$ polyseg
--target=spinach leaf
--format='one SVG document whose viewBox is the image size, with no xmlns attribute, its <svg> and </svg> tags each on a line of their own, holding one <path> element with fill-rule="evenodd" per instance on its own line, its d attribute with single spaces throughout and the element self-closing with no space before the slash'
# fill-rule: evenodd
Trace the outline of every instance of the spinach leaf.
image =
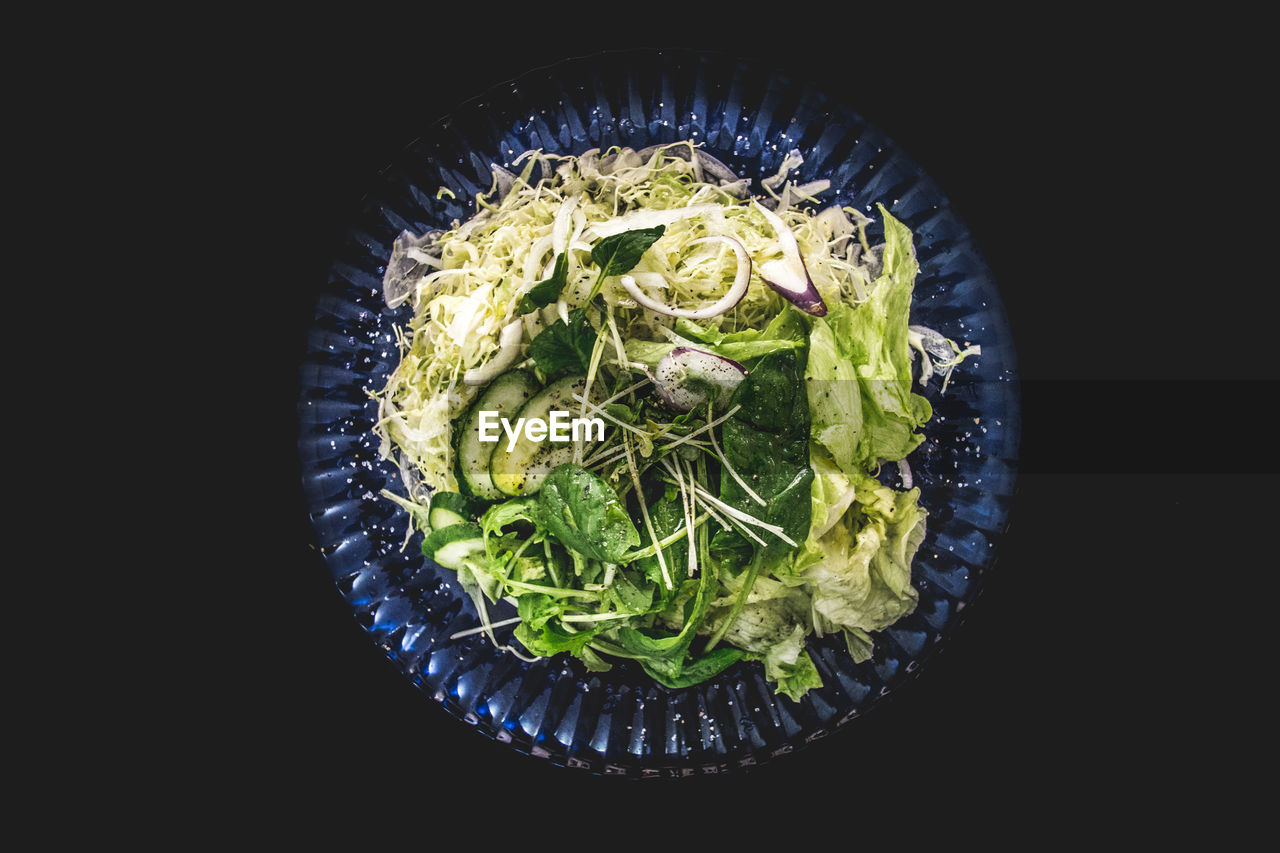
<svg viewBox="0 0 1280 853">
<path fill-rule="evenodd" d="M 775 352 L 762 357 L 735 391 L 730 403 L 742 406 L 722 427 L 722 450 L 732 466 L 767 504 L 762 508 L 732 477 L 721 478 L 720 500 L 781 528 L 795 543 L 803 542 L 807 537 L 811 519 L 811 484 L 815 474 L 809 464 L 809 407 L 803 380 L 805 349 Z M 780 538 L 764 532 L 765 546 L 756 545 L 755 559 L 769 566 L 792 548 Z"/>
<path fill-rule="evenodd" d="M 541 370 L 549 376 L 564 370 L 585 375 L 588 371 L 598 331 L 592 327 L 586 316 L 586 309 L 580 307 L 568 313 L 569 324 L 558 318 L 555 323 L 539 332 L 531 341 L 529 353 Z"/>
<path fill-rule="evenodd" d="M 591 259 L 600 271 L 589 297 L 588 302 L 598 293 L 605 279 L 611 276 L 621 275 L 630 271 L 636 266 L 643 255 L 665 232 L 665 225 L 659 225 L 652 228 L 633 230 L 603 238 L 592 248 Z"/>
<path fill-rule="evenodd" d="M 567 283 L 568 259 L 568 252 L 562 252 L 557 258 L 551 277 L 536 284 L 523 295 L 517 309 L 519 314 L 525 314 L 546 306 L 557 300 Z"/>
<path fill-rule="evenodd" d="M 774 352 L 761 357 L 732 395 L 731 404 L 742 406 L 723 426 L 722 450 L 727 460 L 765 502 L 762 508 L 732 477 L 721 478 L 721 500 L 778 527 L 797 544 L 806 541 L 811 521 L 811 484 L 815 475 L 809 464 L 809 407 L 803 380 L 807 355 L 807 344 L 796 349 Z M 771 532 L 762 532 L 765 544 L 753 544 L 754 552 L 736 601 L 727 617 L 716 629 L 706 647 L 710 652 L 737 619 L 762 568 L 782 570 L 793 547 Z"/>
<path fill-rule="evenodd" d="M 615 490 L 601 477 L 573 463 L 564 463 L 551 471 L 544 481 L 538 495 L 539 514 L 546 529 L 563 545 L 582 556 L 607 563 L 618 564 L 627 562 L 627 554 L 640 543 L 640 536 Z"/>
<path fill-rule="evenodd" d="M 652 630 L 644 632 L 627 625 L 619 627 L 617 633 L 619 644 L 638 659 L 645 670 L 662 683 L 673 686 L 696 683 L 716 673 L 719 668 L 679 685 L 688 664 L 686 660 L 691 643 L 704 621 L 719 581 L 715 568 L 709 560 L 703 559 L 695 593 L 684 605 L 684 621 L 679 631 L 675 633 Z M 707 533 L 704 527 L 699 533 L 701 543 L 699 549 L 705 558 Z M 663 500 L 655 505 L 655 512 L 662 512 Z"/>
</svg>

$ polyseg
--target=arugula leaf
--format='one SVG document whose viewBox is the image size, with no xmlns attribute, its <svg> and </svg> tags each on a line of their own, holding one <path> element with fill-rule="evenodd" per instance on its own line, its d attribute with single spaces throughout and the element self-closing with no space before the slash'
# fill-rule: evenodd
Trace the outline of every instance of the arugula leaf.
<svg viewBox="0 0 1280 853">
<path fill-rule="evenodd" d="M 548 657 L 564 652 L 578 656 L 599 631 L 600 627 L 593 627 L 572 633 L 568 632 L 555 621 L 546 621 L 540 628 L 534 629 L 529 624 L 522 622 L 516 626 L 513 635 L 534 655 Z"/>
<path fill-rule="evenodd" d="M 623 274 L 632 270 L 639 262 L 645 251 L 665 233 L 665 225 L 658 225 L 652 228 L 627 231 L 601 239 L 592 249 L 591 258 L 600 271 L 589 297 L 588 302 L 596 296 L 606 278 Z"/>
<path fill-rule="evenodd" d="M 628 625 L 620 626 L 617 632 L 619 644 L 638 659 L 646 672 L 668 686 L 673 687 L 696 683 L 715 674 L 741 656 L 729 658 L 726 652 L 739 650 L 723 650 L 700 669 L 691 670 L 692 674 L 686 673 L 688 651 L 693 640 L 704 621 L 719 582 L 716 567 L 706 558 L 708 533 L 704 526 L 698 531 L 701 559 L 701 571 L 692 597 L 684 602 L 683 621 L 677 633 L 650 630 L 646 633 Z M 660 507 L 667 501 L 659 501 L 653 510 L 660 514 L 666 512 Z M 690 581 L 682 585 L 681 593 L 695 582 Z M 713 667 L 714 663 L 721 663 L 718 669 Z"/>
<path fill-rule="evenodd" d="M 655 592 L 658 588 L 657 584 L 637 572 L 619 568 L 606 592 L 606 596 L 618 612 L 636 615 L 643 615 L 655 610 Z"/>
<path fill-rule="evenodd" d="M 551 618 L 559 616 L 563 609 L 563 601 L 551 596 L 540 593 L 526 592 L 517 598 L 517 612 L 523 623 L 528 626 L 530 630 L 540 631 Z"/>
<path fill-rule="evenodd" d="M 525 314 L 546 306 L 556 301 L 567 284 L 568 258 L 568 252 L 563 252 L 557 257 L 551 277 L 534 285 L 522 296 L 517 309 L 519 314 Z"/>
<path fill-rule="evenodd" d="M 587 318 L 585 308 L 579 308 L 568 313 L 569 324 L 560 319 L 534 337 L 530 343 L 529 353 L 539 368 L 549 376 L 564 370 L 585 375 L 588 371 L 598 331 L 593 328 Z"/>
<path fill-rule="evenodd" d="M 648 512 L 656 534 L 659 539 L 664 539 L 677 531 L 684 522 L 684 514 L 679 494 L 677 491 L 671 499 L 662 498 L 649 507 Z M 678 576 L 682 575 L 688 560 L 688 539 L 684 537 L 663 549 L 663 557 L 669 569 Z M 660 585 L 664 584 L 661 569 L 656 555 L 651 555 L 636 561 L 633 567 L 642 572 L 650 581 Z"/>
<path fill-rule="evenodd" d="M 479 523 L 486 538 L 501 532 L 506 526 L 522 522 L 526 522 L 534 527 L 534 543 L 542 540 L 542 527 L 536 502 L 533 497 L 522 497 L 507 500 L 490 506 L 480 518 Z"/>
<path fill-rule="evenodd" d="M 738 649 L 730 647 L 723 647 L 714 650 L 684 665 L 678 673 L 673 674 L 644 660 L 640 661 L 642 667 L 648 675 L 668 688 L 679 689 L 703 682 L 715 676 L 731 665 L 744 657 L 745 653 Z"/>
<path fill-rule="evenodd" d="M 640 536 L 615 490 L 601 477 L 573 463 L 565 463 L 553 469 L 545 479 L 537 496 L 540 516 L 547 531 L 568 548 L 587 558 L 614 564 L 626 563 L 629 552 L 640 543 Z"/>
</svg>

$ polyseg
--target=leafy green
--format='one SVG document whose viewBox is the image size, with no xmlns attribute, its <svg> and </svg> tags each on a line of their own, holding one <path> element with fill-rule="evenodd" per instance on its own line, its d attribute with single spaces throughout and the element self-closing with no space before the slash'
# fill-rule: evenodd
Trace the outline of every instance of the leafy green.
<svg viewBox="0 0 1280 853">
<path fill-rule="evenodd" d="M 601 239 L 592 249 L 591 256 L 593 262 L 599 269 L 599 273 L 588 300 L 593 299 L 600 289 L 606 278 L 630 272 L 639 262 L 644 253 L 665 233 L 665 225 L 658 225 L 651 228 L 627 231 Z"/>
<path fill-rule="evenodd" d="M 636 422 L 638 417 L 637 413 L 629 406 L 623 403 L 614 402 L 607 404 L 603 407 L 605 411 L 616 419 L 628 424 L 632 424 Z"/>
<path fill-rule="evenodd" d="M 555 265 L 551 277 L 536 284 L 522 295 L 516 311 L 520 314 L 525 314 L 546 306 L 556 301 L 567 284 L 567 277 L 569 256 L 567 252 L 562 252 L 556 259 Z"/>
<path fill-rule="evenodd" d="M 537 496 L 539 515 L 546 529 L 568 548 L 587 558 L 615 564 L 627 562 L 627 553 L 640 544 L 640 536 L 615 490 L 601 477 L 573 463 L 565 463 L 556 467 L 547 475 Z"/>
<path fill-rule="evenodd" d="M 910 565 L 925 535 L 927 512 L 918 505 L 919 489 L 897 492 L 866 474 L 854 485 L 858 495 L 852 512 L 820 537 L 805 543 L 803 558 L 808 564 L 801 575 L 811 595 L 814 617 L 825 632 L 858 630 L 850 639 L 851 651 L 855 640 L 870 645 L 866 633 L 884 629 L 915 609 L 918 593 L 910 583 Z"/>
<path fill-rule="evenodd" d="M 648 509 L 650 520 L 659 539 L 664 539 L 679 530 L 684 522 L 684 514 L 681 501 L 677 492 L 669 498 L 665 497 L 654 502 Z M 662 550 L 664 560 L 669 570 L 678 572 L 678 567 L 687 566 L 688 554 L 688 539 L 683 537 Z M 661 568 L 656 554 L 638 559 L 633 565 L 651 581 L 657 584 L 663 584 Z"/>
<path fill-rule="evenodd" d="M 764 534 L 764 544 L 756 544 L 750 565 L 743 576 L 743 585 L 725 619 L 713 632 L 707 647 L 711 648 L 735 626 L 761 570 L 782 569 L 794 545 L 808 537 L 812 514 L 811 485 L 815 473 L 809 465 L 809 436 L 810 424 L 808 402 L 800 380 L 806 348 L 772 353 L 762 357 L 735 391 L 730 403 L 741 407 L 724 425 L 722 447 L 726 459 L 738 472 L 750 472 L 751 488 L 766 503 L 762 508 L 733 477 L 721 477 L 721 500 L 768 523 L 780 527 L 791 543 L 770 531 Z"/>
<path fill-rule="evenodd" d="M 564 652 L 578 656 L 599 631 L 599 625 L 575 632 L 569 632 L 555 621 L 549 619 L 539 628 L 535 629 L 530 624 L 522 622 L 515 627 L 514 635 L 532 654 L 549 657 Z"/>
<path fill-rule="evenodd" d="M 811 437 L 828 451 L 833 462 L 849 475 L 860 470 L 858 444 L 863 422 L 861 385 L 855 363 L 842 352 L 830 324 L 823 318 L 814 318 L 810 330 L 809 353 L 805 371 L 805 383 L 812 422 Z M 844 306 L 837 306 L 837 312 L 844 310 Z"/>
<path fill-rule="evenodd" d="M 855 663 L 862 663 L 871 658 L 873 647 L 873 640 L 870 634 L 864 630 L 857 628 L 846 628 L 843 633 L 850 656 Z"/>
<path fill-rule="evenodd" d="M 491 558 L 496 555 L 496 546 L 490 543 L 507 527 L 522 522 L 532 525 L 533 531 L 532 539 L 534 543 L 542 541 L 543 535 L 542 525 L 536 499 L 532 497 L 523 497 L 508 500 L 491 506 L 481 517 L 479 522 L 486 546 L 486 550 Z"/>
<path fill-rule="evenodd" d="M 774 654 L 766 655 L 764 659 L 767 680 L 777 682 L 776 692 L 786 695 L 794 701 L 799 701 L 808 690 L 823 687 L 823 682 L 808 652 L 800 651 L 793 660 L 786 660 Z"/>
<path fill-rule="evenodd" d="M 667 687 L 673 689 L 679 689 L 708 680 L 745 656 L 742 650 L 729 647 L 722 647 L 713 650 L 684 665 L 677 674 L 656 666 L 649 661 L 641 659 L 641 666 L 650 677 Z"/>
<path fill-rule="evenodd" d="M 628 360 L 645 365 L 651 370 L 655 369 L 658 363 L 665 355 L 673 350 L 676 345 L 670 342 L 650 341 L 639 339 L 630 339 L 623 343 Z"/>
<path fill-rule="evenodd" d="M 791 658 L 802 648 L 809 621 L 809 598 L 802 586 L 785 584 L 776 579 L 763 575 L 757 577 L 748 589 L 746 575 L 735 579 L 722 579 L 726 594 L 711 602 L 706 619 L 708 629 L 715 631 L 725 626 L 724 640 L 739 648 L 764 656 L 777 646 L 790 643 L 796 647 L 791 653 L 777 652 Z"/>
<path fill-rule="evenodd" d="M 517 612 L 523 622 L 530 630 L 539 631 L 544 627 L 549 620 L 560 615 L 564 606 L 564 600 L 541 593 L 531 592 L 521 595 L 517 600 Z"/>
<path fill-rule="evenodd" d="M 703 344 L 707 351 L 740 362 L 745 362 L 774 352 L 796 348 L 804 338 L 793 333 L 797 330 L 789 326 L 769 326 L 762 330 L 749 329 L 727 334 L 713 328 L 705 328 L 685 318 L 678 318 L 675 324 L 676 333 L 697 343 Z M 637 355 L 645 355 L 644 350 L 637 348 Z M 628 354 L 632 349 L 628 343 Z M 676 346 L 670 343 L 669 348 Z"/>
<path fill-rule="evenodd" d="M 811 523 L 807 539 L 812 540 L 823 535 L 843 517 L 854 501 L 857 490 L 854 484 L 858 473 L 852 478 L 843 472 L 821 445 L 810 443 L 810 466 L 815 474 L 810 490 L 811 510 Z"/>
<path fill-rule="evenodd" d="M 642 615 L 653 611 L 662 604 L 662 599 L 654 597 L 661 585 L 633 570 L 621 569 L 615 575 L 612 583 L 606 590 L 606 597 L 617 612 L 635 615 Z"/>
<path fill-rule="evenodd" d="M 855 307 L 842 303 L 830 307 L 826 319 L 842 356 L 856 367 L 859 384 L 861 417 L 852 459 L 833 449 L 840 466 L 851 473 L 854 466 L 874 466 L 879 460 L 894 461 L 904 458 L 924 440 L 918 430 L 933 414 L 927 399 L 911 392 L 912 385 L 908 323 L 917 265 L 910 230 L 881 207 L 885 234 L 881 273 L 873 284 L 868 301 Z"/>
<path fill-rule="evenodd" d="M 589 368 L 598 332 L 588 320 L 585 307 L 568 312 L 569 324 L 559 319 L 536 335 L 530 343 L 529 353 L 541 371 L 550 376 L 561 371 L 586 374 Z"/>
<path fill-rule="evenodd" d="M 731 477 L 722 477 L 720 491 L 721 500 L 768 523 L 779 526 L 794 543 L 802 542 L 808 535 L 811 517 L 810 484 L 815 474 L 809 464 L 809 407 L 800 381 L 804 349 L 775 352 L 761 358 L 733 394 L 730 404 L 742 406 L 723 426 L 722 449 L 731 466 L 748 480 L 752 490 L 767 503 L 763 508 Z M 770 567 L 778 556 L 788 553 L 792 547 L 776 535 L 766 534 L 766 546 L 757 545 L 756 560 Z"/>
<path fill-rule="evenodd" d="M 646 672 L 667 686 L 674 687 L 703 680 L 717 673 L 739 658 L 727 656 L 726 651 L 739 651 L 720 649 L 713 657 L 711 648 L 702 655 L 689 659 L 689 649 L 705 619 L 718 583 L 718 574 L 713 563 L 703 558 L 701 562 L 702 569 L 691 597 L 684 598 L 683 591 L 696 582 L 688 581 L 674 601 L 685 601 L 679 611 L 681 622 L 674 633 L 651 629 L 645 632 L 631 626 L 621 626 L 618 630 L 619 643 L 627 651 L 638 659 Z M 699 531 L 699 548 L 705 558 L 707 534 L 704 528 Z M 684 681 L 697 675 L 695 681 Z"/>
</svg>

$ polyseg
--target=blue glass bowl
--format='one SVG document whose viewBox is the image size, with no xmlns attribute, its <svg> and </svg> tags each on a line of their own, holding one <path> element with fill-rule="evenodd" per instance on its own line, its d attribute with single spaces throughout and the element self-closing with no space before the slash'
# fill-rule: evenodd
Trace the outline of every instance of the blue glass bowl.
<svg viewBox="0 0 1280 853">
<path fill-rule="evenodd" d="M 732 771 L 795 750 L 849 723 L 909 677 L 956 625 L 993 561 L 1014 489 L 1020 422 L 1014 351 L 999 292 L 968 232 L 937 185 L 893 142 L 829 94 L 760 66 L 730 58 L 669 51 L 638 51 L 567 61 L 495 88 L 435 124 L 375 180 L 334 255 L 328 279 L 319 296 L 301 374 L 299 438 L 304 490 L 319 547 L 336 583 L 361 625 L 405 675 L 458 719 L 521 752 L 589 772 L 638 776 Z M 405 228 L 418 233 L 471 217 L 476 193 L 490 188 L 490 163 L 506 164 L 531 147 L 571 154 L 618 144 L 637 148 L 684 139 L 696 140 L 743 177 L 769 176 L 793 147 L 803 152 L 799 180 L 831 179 L 827 200 L 873 212 L 878 201 L 914 230 L 920 266 L 911 319 L 958 340 L 980 342 L 983 353 L 955 372 L 944 396 L 936 379 L 925 392 L 935 409 L 925 442 L 909 460 L 929 515 L 928 532 L 912 570 L 920 601 L 915 613 L 878 635 L 872 660 L 854 665 L 839 636 L 810 641 L 809 650 L 825 684 L 798 702 L 774 694 L 758 663 L 739 663 L 707 683 L 680 690 L 667 690 L 624 661 L 605 674 L 589 673 L 567 656 L 527 663 L 494 648 L 480 633 L 450 641 L 450 635 L 479 624 L 473 606 L 451 574 L 420 556 L 418 535 L 402 550 L 409 519 L 395 503 L 375 497 L 385 487 L 404 493 L 396 467 L 379 459 L 369 392 L 381 388 L 398 359 L 392 328 L 409 317 L 382 304 L 381 277 L 395 237 Z"/>
</svg>

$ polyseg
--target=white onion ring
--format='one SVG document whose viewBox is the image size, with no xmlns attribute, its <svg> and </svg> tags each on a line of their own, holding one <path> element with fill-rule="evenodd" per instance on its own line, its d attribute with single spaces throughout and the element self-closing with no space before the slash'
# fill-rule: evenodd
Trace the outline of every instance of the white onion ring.
<svg viewBox="0 0 1280 853">
<path fill-rule="evenodd" d="M 746 248 L 736 239 L 721 235 L 712 235 L 693 241 L 691 245 L 709 242 L 719 242 L 729 246 L 735 254 L 737 261 L 737 273 L 732 286 L 720 299 L 710 305 L 695 309 L 685 309 L 668 306 L 651 298 L 644 293 L 631 275 L 620 276 L 621 285 L 638 304 L 660 314 L 694 320 L 705 319 L 723 314 L 735 306 L 746 295 L 751 273 L 751 260 Z"/>
</svg>

